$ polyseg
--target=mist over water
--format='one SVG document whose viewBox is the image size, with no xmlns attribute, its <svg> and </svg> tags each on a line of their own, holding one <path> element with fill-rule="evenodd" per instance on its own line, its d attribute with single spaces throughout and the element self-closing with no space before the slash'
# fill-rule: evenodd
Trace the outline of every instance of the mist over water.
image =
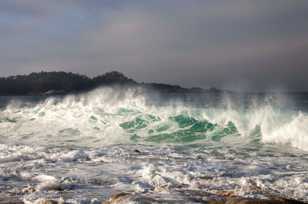
<svg viewBox="0 0 308 204">
<path fill-rule="evenodd" d="M 2 141 L 17 142 L 21 144 L 56 145 L 74 145 L 96 147 L 104 145 L 134 143 L 174 143 L 179 144 L 212 141 L 271 143 L 279 145 L 287 145 L 304 150 L 308 150 L 308 130 L 307 126 L 308 118 L 304 105 L 296 106 L 292 99 L 282 95 L 256 95 L 212 94 L 177 96 L 165 96 L 156 92 L 150 93 L 141 88 L 130 88 L 126 89 L 116 88 L 101 88 L 88 93 L 65 96 L 54 96 L 42 98 L 20 97 L 6 99 L 6 103 L 1 110 L 0 121 Z"/>
<path fill-rule="evenodd" d="M 129 192 L 128 201 L 144 199 L 149 202 L 154 199 L 167 203 L 195 203 L 190 200 L 207 193 L 231 192 L 238 196 L 258 198 L 265 198 L 269 194 L 308 201 L 307 161 L 308 141 L 308 128 L 307 95 L 257 94 L 211 93 L 201 94 L 192 93 L 187 95 L 179 94 L 161 93 L 142 88 L 114 87 L 97 89 L 91 92 L 61 96 L 49 96 L 1 97 L 0 124 L 0 184 L 4 185 L 2 192 L 9 194 L 13 191 L 19 192 L 19 197 L 30 203 L 34 203 L 43 198 L 54 199 L 64 199 L 69 203 L 93 203 L 106 200 L 115 193 Z"/>
</svg>

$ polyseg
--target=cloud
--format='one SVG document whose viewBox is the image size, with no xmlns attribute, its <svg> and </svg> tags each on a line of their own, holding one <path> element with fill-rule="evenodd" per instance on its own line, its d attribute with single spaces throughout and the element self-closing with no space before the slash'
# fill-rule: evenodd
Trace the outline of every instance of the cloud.
<svg viewBox="0 0 308 204">
<path fill-rule="evenodd" d="M 302 79 L 302 73 L 308 72 L 305 66 L 308 62 L 308 58 L 301 57 L 300 53 L 308 51 L 307 41 L 308 31 L 307 21 L 308 17 L 306 1 L 278 1 L 270 0 L 251 1 L 243 0 L 230 1 L 222 0 L 212 1 L 196 0 L 189 1 L 179 0 L 151 0 L 147 1 L 135 0 L 124 1 L 78 0 L 5 0 L 0 2 L 0 17 L 5 16 L 1 22 L 0 32 L 4 34 L 0 42 L 5 48 L 0 54 L 0 60 L 2 64 L 0 70 L 2 75 L 17 73 L 24 73 L 44 69 L 61 69 L 95 75 L 111 69 L 117 69 L 141 81 L 155 81 L 177 83 L 187 86 L 233 86 L 234 82 L 242 81 L 248 87 L 252 89 L 264 89 L 279 83 L 285 84 L 290 89 L 298 89 Z M 296 65 L 302 72 L 297 71 L 295 76 L 286 73 L 294 73 L 292 64 Z M 273 76 L 271 81 L 263 75 L 269 76 L 280 71 L 285 74 Z M 301 87 L 308 90 L 308 85 Z M 295 78 L 300 79 L 297 84 Z"/>
</svg>

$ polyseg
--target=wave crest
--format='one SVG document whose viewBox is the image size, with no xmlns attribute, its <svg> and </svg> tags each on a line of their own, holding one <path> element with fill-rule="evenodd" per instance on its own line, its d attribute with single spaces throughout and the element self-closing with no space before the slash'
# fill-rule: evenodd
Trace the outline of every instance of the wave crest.
<svg viewBox="0 0 308 204">
<path fill-rule="evenodd" d="M 1 142 L 35 143 L 48 145 L 52 144 L 61 145 L 78 145 L 93 146 L 123 143 L 186 143 L 211 141 L 234 142 L 241 143 L 258 142 L 288 145 L 308 151 L 308 117 L 305 112 L 295 111 L 281 106 L 281 101 L 270 97 L 259 98 L 255 97 L 242 99 L 231 96 L 207 96 L 187 95 L 182 98 L 170 97 L 140 88 L 101 88 L 88 93 L 63 97 L 50 97 L 36 101 L 17 98 L 11 100 L 0 112 L 0 128 Z"/>
</svg>

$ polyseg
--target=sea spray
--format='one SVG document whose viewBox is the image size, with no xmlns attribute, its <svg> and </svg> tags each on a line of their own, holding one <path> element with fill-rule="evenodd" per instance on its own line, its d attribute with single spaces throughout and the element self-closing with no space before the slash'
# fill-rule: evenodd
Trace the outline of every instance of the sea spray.
<svg viewBox="0 0 308 204">
<path fill-rule="evenodd" d="M 268 143 L 288 145 L 308 151 L 308 118 L 307 113 L 290 108 L 286 108 L 285 103 L 281 96 L 248 96 L 242 97 L 235 94 L 227 94 L 219 96 L 190 95 L 194 100 L 184 100 L 190 96 L 184 98 L 176 97 L 165 97 L 159 93 L 136 87 L 134 88 L 101 88 L 87 93 L 64 96 L 52 96 L 33 101 L 16 97 L 0 110 L 0 134 L 4 136 L 1 141 L 8 137 L 10 142 L 24 144 L 37 143 L 41 145 L 60 145 L 98 146 L 112 144 L 150 143 L 154 144 L 161 143 L 201 143 L 206 141 L 223 142 L 229 141 L 236 142 L 246 142 Z"/>
</svg>

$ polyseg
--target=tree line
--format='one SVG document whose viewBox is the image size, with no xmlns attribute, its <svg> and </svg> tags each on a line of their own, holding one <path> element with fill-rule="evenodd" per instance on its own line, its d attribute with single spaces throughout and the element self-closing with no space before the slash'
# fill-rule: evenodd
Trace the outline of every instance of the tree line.
<svg viewBox="0 0 308 204">
<path fill-rule="evenodd" d="M 86 91 L 95 88 L 99 86 L 117 84 L 127 85 L 136 83 L 135 81 L 127 77 L 121 73 L 116 71 L 109 72 L 99 76 L 92 78 L 82 75 L 69 72 L 45 72 L 41 72 L 28 74 L 29 75 L 20 75 L 0 78 L 0 95 L 26 95 L 45 94 L 62 93 L 75 92 Z"/>
</svg>

